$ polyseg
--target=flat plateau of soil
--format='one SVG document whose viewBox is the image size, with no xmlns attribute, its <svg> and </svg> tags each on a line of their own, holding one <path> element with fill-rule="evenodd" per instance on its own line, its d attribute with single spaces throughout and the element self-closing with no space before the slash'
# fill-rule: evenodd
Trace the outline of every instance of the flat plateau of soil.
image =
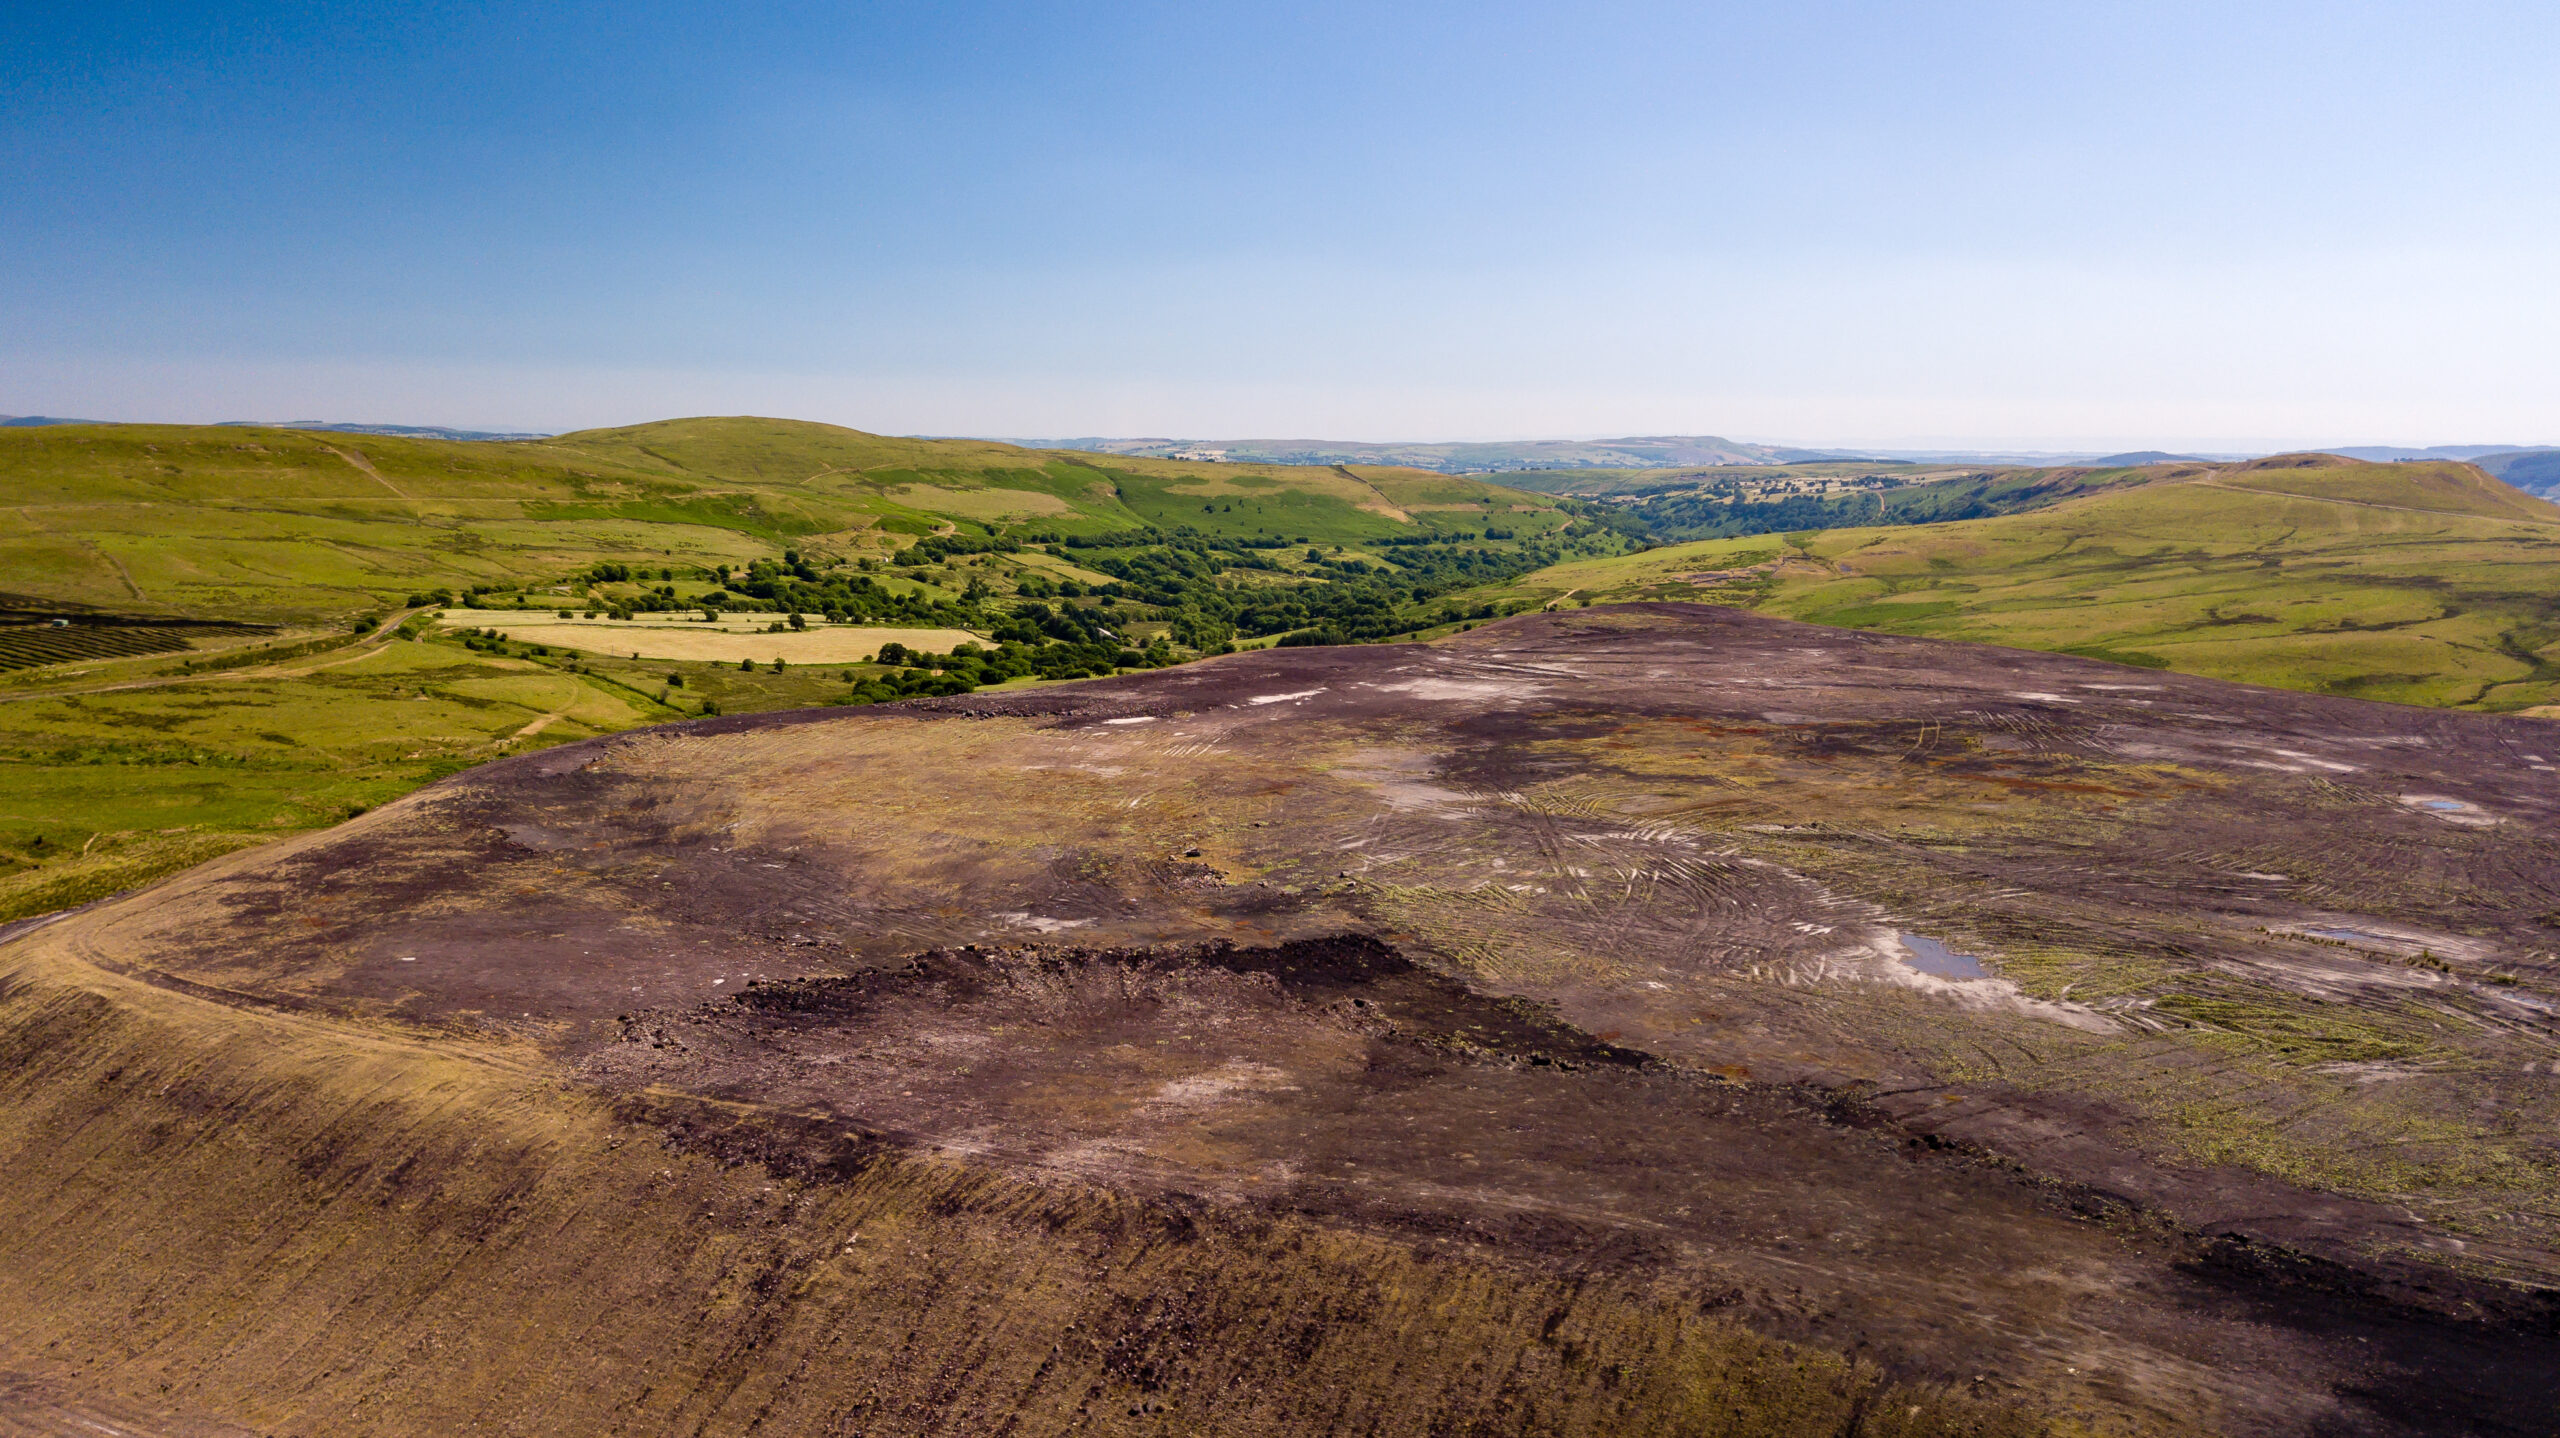
<svg viewBox="0 0 2560 1438">
<path fill-rule="evenodd" d="M 667 1173 L 735 1174 L 790 1203 L 839 1202 L 923 1165 L 974 1195 L 933 1212 L 1013 1216 L 1027 1253 L 1105 1204 L 1126 1244 L 1230 1254 L 1129 1292 L 1183 1310 L 1190 1346 L 1104 1367 L 1077 1407 L 1043 1408 L 1031 1377 L 960 1424 L 961 1386 L 894 1410 L 878 1398 L 797 1409 L 810 1431 L 1112 1431 L 1186 1412 L 1196 1431 L 2547 1433 L 2560 1426 L 2560 725 L 2285 693 L 2048 655 L 1822 629 L 1706 605 L 1598 609 L 1518 619 L 1433 645 L 1267 650 L 1145 675 L 899 706 L 729 718 L 599 740 L 479 768 L 335 831 L 195 872 L 0 946 L 11 996 L 51 983 L 224 1011 L 223 1052 L 391 1054 L 537 1084 L 539 1112 L 609 1115 Z M 1484 1341 L 1495 1397 L 1296 1409 L 1285 1423 L 1231 1405 L 1314 1402 L 1318 1352 L 1233 1338 L 1231 1303 L 1316 1290 L 1276 1255 L 1323 1241 L 1432 1282 L 1559 1297 L 1542 1333 Z M 1014 1360 L 1075 1362 L 1092 1320 L 1033 1324 L 925 1363 L 928 1321 L 893 1318 L 892 1297 L 922 1290 L 924 1269 L 841 1299 L 843 1322 L 911 1326 L 864 1383 L 964 1381 Z M 1701 1332 L 1839 1366 L 1845 1408 L 1780 1421 L 1776 1382 L 1735 1358 L 1680 1379 L 1684 1417 L 1615 1385 L 1663 1381 Z M 1312 1320 L 1307 1343 L 1356 1339 L 1349 1373 L 1435 1374 L 1462 1330 L 1454 1307 L 1387 1329 L 1384 1297 Z M 784 1329 L 817 1280 L 702 1280 L 699 1303 Z M 0 1321 L 0 1358 L 56 1382 L 76 1326 Z M 346 1431 L 425 1431 L 397 1404 L 316 1395 L 295 1412 Z M 213 1419 L 242 1417 L 221 1361 L 172 1344 Z M 721 1361 L 741 1393 L 803 1370 L 760 1339 Z M 666 1402 L 638 1350 L 594 1371 L 631 1381 L 615 1412 Z M 621 1252 L 616 1271 L 679 1287 L 703 1260 Z M 150 1264 L 65 1277 L 108 1295 L 149 1286 Z M 1606 1299 L 1621 1338 L 1561 1338 Z M 1623 1336 L 1675 1313 L 1684 1348 Z M 527 1192 L 564 1160 L 521 1150 Z"/>
</svg>

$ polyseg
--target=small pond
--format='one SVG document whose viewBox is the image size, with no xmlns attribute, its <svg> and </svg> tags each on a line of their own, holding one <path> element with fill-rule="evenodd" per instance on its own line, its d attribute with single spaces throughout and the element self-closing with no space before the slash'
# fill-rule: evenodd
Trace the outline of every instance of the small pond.
<svg viewBox="0 0 2560 1438">
<path fill-rule="evenodd" d="M 1954 951 L 1942 942 L 1922 935 L 1903 932 L 1897 936 L 1905 952 L 1902 962 L 1916 970 L 1946 979 L 1977 979 L 1991 977 L 1977 957 Z"/>
</svg>

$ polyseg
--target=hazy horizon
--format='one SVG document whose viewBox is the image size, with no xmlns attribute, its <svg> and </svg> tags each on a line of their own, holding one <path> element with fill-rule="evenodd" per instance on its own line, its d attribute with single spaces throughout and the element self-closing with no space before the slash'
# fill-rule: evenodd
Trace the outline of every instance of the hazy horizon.
<svg viewBox="0 0 2560 1438">
<path fill-rule="evenodd" d="M 2210 454 L 2268 454 L 2303 450 L 2357 448 L 2560 448 L 2560 441 L 2471 437 L 2422 439 L 2329 437 L 2321 439 L 2210 438 L 2167 441 L 2137 437 L 2109 439 L 1920 436 L 1863 442 L 1762 435 L 1716 430 L 1643 429 L 1603 432 L 1381 437 L 1289 431 L 1254 434 L 1064 432 L 1046 435 L 942 431 L 900 431 L 837 420 L 813 420 L 874 433 L 916 438 L 972 439 L 1027 446 L 1089 441 L 1214 443 L 1302 441 L 1364 446 L 1583 443 L 1617 440 L 1710 437 L 1777 448 L 1936 452 L 2005 452 L 2062 455 L 2129 453 L 2145 451 L 2195 451 Z M 461 432 L 547 436 L 668 420 L 715 417 L 709 414 L 665 414 L 580 426 L 512 426 L 430 419 L 305 415 L 292 417 L 227 415 L 212 419 L 158 415 L 57 414 L 31 409 L 0 409 L 0 419 L 37 417 L 60 421 L 248 425 L 332 424 L 446 429 Z M 810 416 L 763 414 L 759 418 L 806 421 Z"/>
</svg>

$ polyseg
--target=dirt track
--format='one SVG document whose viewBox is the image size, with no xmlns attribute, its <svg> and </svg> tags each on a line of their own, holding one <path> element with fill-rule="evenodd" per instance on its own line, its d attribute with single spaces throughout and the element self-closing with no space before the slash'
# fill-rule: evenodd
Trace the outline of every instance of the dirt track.
<svg viewBox="0 0 2560 1438">
<path fill-rule="evenodd" d="M 897 706 L 716 720 L 503 760 L 319 839 L 243 860 L 49 931 L 61 950 L 198 995 L 463 1044 L 523 1045 L 681 1154 L 821 1186 L 891 1154 L 930 1155 L 1046 1192 L 1121 1194 L 1214 1224 L 1309 1223 L 1544 1282 L 1634 1284 L 1812 1350 L 1865 1353 L 1910 1380 L 2105 1423 L 2243 1433 L 2544 1432 L 2551 1424 L 2560 1080 L 2556 727 L 2251 689 L 2063 658 L 1814 629 L 1712 607 L 1664 606 L 1516 620 L 1439 646 L 1270 651 L 1114 681 Z M 1902 933 L 1979 955 L 1990 977 L 1948 982 L 1903 963 Z"/>
</svg>

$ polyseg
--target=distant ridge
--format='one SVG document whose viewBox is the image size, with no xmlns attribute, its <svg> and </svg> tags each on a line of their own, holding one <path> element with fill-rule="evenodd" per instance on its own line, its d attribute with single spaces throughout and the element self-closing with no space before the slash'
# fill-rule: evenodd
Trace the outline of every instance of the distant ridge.
<svg viewBox="0 0 2560 1438">
<path fill-rule="evenodd" d="M 2193 455 L 2176 454 L 2160 451 L 2136 451 L 2105 456 L 2089 461 L 2091 465 L 2104 468 L 2129 467 L 2160 463 L 2201 462 L 2205 457 Z"/>
<path fill-rule="evenodd" d="M 2448 460 L 2470 462 L 2486 456 L 2535 449 L 2539 446 L 2505 445 L 2445 445 L 2429 447 L 2379 446 L 2324 447 L 2322 451 L 2360 460 L 2381 462 L 2405 460 Z"/>
<path fill-rule="evenodd" d="M 1427 443 L 1368 442 L 1303 439 L 1202 440 L 1159 437 L 1125 438 L 1020 439 L 1008 441 L 1026 446 L 1200 462 L 1390 465 L 1449 473 L 1513 473 L 1546 470 L 1692 468 L 1843 462 L 2131 466 L 2154 462 L 2246 460 L 2257 454 L 2186 455 L 2155 451 L 2116 455 L 2092 451 L 1961 450 L 1954 449 L 1909 450 L 1866 447 L 1811 447 L 1741 442 L 1711 435 L 1604 438 L 1600 439 Z"/>
<path fill-rule="evenodd" d="M 1327 465 L 1384 465 L 1447 473 L 1593 468 L 1652 468 L 1774 464 L 1847 457 L 1833 452 L 1744 443 L 1710 436 L 1645 436 L 1589 440 L 1541 440 L 1437 443 L 1367 442 L 1312 439 L 1257 439 L 1085 438 L 1013 441 L 1027 446 L 1175 460 Z"/>
<path fill-rule="evenodd" d="M 268 421 L 235 420 L 216 422 L 216 427 L 252 427 L 324 432 L 373 434 L 414 438 L 462 441 L 499 441 L 550 438 L 551 432 L 503 432 L 468 430 L 445 427 L 318 421 L 314 420 Z M 16 416 L 0 415 L 0 428 L 128 423 L 124 422 L 34 415 Z"/>
<path fill-rule="evenodd" d="M 2515 488 L 2547 498 L 2560 498 L 2560 447 L 2540 447 L 2479 455 L 2472 461 L 2486 472 Z"/>
<path fill-rule="evenodd" d="M 254 427 L 342 433 L 356 433 L 457 441 L 502 441 L 550 438 L 550 432 L 500 432 L 468 430 L 436 426 L 419 426 L 302 420 L 276 421 L 217 421 L 218 427 Z"/>
</svg>

